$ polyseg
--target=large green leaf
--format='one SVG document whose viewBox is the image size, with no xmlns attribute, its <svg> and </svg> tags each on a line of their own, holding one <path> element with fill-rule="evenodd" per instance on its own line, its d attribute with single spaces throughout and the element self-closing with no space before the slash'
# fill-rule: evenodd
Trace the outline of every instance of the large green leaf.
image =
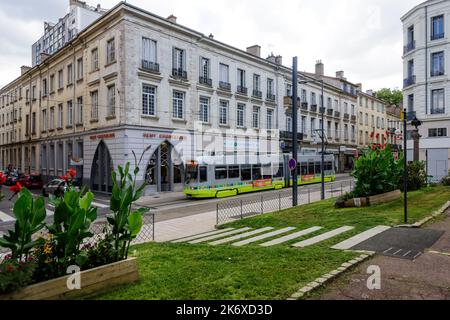
<svg viewBox="0 0 450 320">
<path fill-rule="evenodd" d="M 33 215 L 31 223 L 32 227 L 35 227 L 44 221 L 46 217 L 46 210 L 45 201 L 43 197 L 39 197 L 34 203 L 34 215 Z"/>
<path fill-rule="evenodd" d="M 128 218 L 128 228 L 130 232 L 132 237 L 136 237 L 139 233 L 143 225 L 142 216 L 140 212 L 134 212 L 130 214 Z"/>
<path fill-rule="evenodd" d="M 92 192 L 87 192 L 84 196 L 84 197 L 79 200 L 80 209 L 81 208 L 85 210 L 88 211 L 89 207 L 90 207 L 92 202 L 94 198 L 94 196 Z"/>
</svg>

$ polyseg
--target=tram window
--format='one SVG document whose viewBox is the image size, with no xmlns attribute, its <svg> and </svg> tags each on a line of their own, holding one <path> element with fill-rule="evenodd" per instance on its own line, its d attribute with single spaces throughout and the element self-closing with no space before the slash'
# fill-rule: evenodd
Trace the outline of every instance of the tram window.
<svg viewBox="0 0 450 320">
<path fill-rule="evenodd" d="M 229 166 L 228 169 L 228 175 L 229 179 L 238 179 L 239 177 L 239 166 Z"/>
<path fill-rule="evenodd" d="M 275 164 L 273 168 L 274 172 L 274 178 L 279 178 L 284 177 L 284 168 L 283 164 Z"/>
<path fill-rule="evenodd" d="M 220 166 L 215 168 L 215 179 L 218 180 L 226 180 L 227 178 L 227 168 L 223 166 Z"/>
<path fill-rule="evenodd" d="M 198 177 L 198 167 L 196 166 L 192 166 L 188 165 L 187 167 L 186 174 L 186 182 L 196 182 Z"/>
<path fill-rule="evenodd" d="M 242 166 L 241 169 L 241 180 L 244 181 L 250 181 L 251 179 L 251 167 L 249 166 Z"/>
<path fill-rule="evenodd" d="M 263 165 L 262 170 L 262 178 L 265 179 L 272 179 L 272 168 L 270 164 L 266 165 Z"/>
<path fill-rule="evenodd" d="M 200 182 L 207 182 L 207 168 L 206 166 L 202 166 L 199 168 L 200 176 Z"/>
<path fill-rule="evenodd" d="M 261 170 L 261 166 L 259 165 L 252 165 L 252 180 L 260 180 L 262 177 Z"/>
<path fill-rule="evenodd" d="M 309 175 L 313 175 L 315 174 L 314 169 L 314 162 L 309 162 L 308 165 L 308 173 Z"/>
<path fill-rule="evenodd" d="M 327 168 L 324 170 L 329 171 L 333 171 L 333 167 L 332 162 L 326 162 L 325 168 Z"/>
<path fill-rule="evenodd" d="M 301 175 L 307 175 L 308 173 L 308 164 L 306 163 L 301 163 Z"/>
<path fill-rule="evenodd" d="M 321 173 L 321 163 L 319 162 L 315 164 L 315 172 L 317 173 Z"/>
</svg>

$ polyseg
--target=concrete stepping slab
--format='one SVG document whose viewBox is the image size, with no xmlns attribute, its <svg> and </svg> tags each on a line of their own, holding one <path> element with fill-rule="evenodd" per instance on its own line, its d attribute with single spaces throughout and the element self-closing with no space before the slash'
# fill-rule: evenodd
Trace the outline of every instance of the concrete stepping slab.
<svg viewBox="0 0 450 320">
<path fill-rule="evenodd" d="M 250 230 L 252 229 L 248 227 L 243 228 L 239 229 L 238 229 L 227 232 L 214 235 L 199 239 L 188 242 L 191 244 L 195 244 L 209 241 L 213 240 L 240 233 Z"/>
<path fill-rule="evenodd" d="M 2 211 L 0 211 L 0 221 L 5 222 L 15 221 L 16 219 L 13 217 L 9 215 Z"/>
<path fill-rule="evenodd" d="M 245 238 L 258 234 L 275 229 L 272 227 L 266 227 L 264 228 L 258 229 L 248 232 L 240 234 L 227 238 L 219 240 L 209 243 L 209 244 L 214 246 L 227 243 L 232 242 L 239 239 Z"/>
<path fill-rule="evenodd" d="M 225 228 L 227 229 L 223 229 L 205 233 L 199 234 L 196 235 L 183 238 L 172 241 L 170 242 L 173 243 L 178 243 L 190 241 L 205 237 L 214 235 L 227 232 L 235 229 L 233 228 Z"/>
<path fill-rule="evenodd" d="M 231 244 L 234 246 L 238 247 L 246 245 L 252 243 L 257 242 L 261 240 L 270 238 L 296 229 L 295 227 L 288 227 L 283 229 L 282 229 L 268 233 L 255 237 L 238 242 Z"/>
<path fill-rule="evenodd" d="M 280 238 L 278 238 L 268 242 L 260 244 L 260 246 L 267 247 L 268 247 L 284 243 L 301 237 L 317 231 L 323 228 L 321 227 L 316 226 L 311 228 L 307 229 L 291 234 L 285 236 Z"/>
<path fill-rule="evenodd" d="M 323 241 L 331 238 L 353 229 L 355 228 L 353 227 L 348 226 L 344 226 L 337 229 L 321 234 L 317 236 L 300 242 L 292 245 L 293 247 L 297 247 L 301 248 L 316 244 Z"/>
<path fill-rule="evenodd" d="M 348 239 L 332 247 L 332 249 L 343 250 L 347 250 L 373 237 L 391 228 L 392 227 L 386 226 L 377 226 Z"/>
</svg>

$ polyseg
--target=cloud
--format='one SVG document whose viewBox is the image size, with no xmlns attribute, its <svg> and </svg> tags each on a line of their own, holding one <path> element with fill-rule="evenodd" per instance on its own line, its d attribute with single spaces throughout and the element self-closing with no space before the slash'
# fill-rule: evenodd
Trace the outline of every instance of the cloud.
<svg viewBox="0 0 450 320">
<path fill-rule="evenodd" d="M 284 65 L 290 65 L 293 56 L 299 56 L 299 69 L 313 72 L 316 59 L 321 59 L 325 64 L 325 73 L 332 76 L 336 70 L 344 70 L 348 79 L 353 82 L 362 82 L 364 88 L 401 87 L 402 79 L 402 28 L 400 17 L 414 6 L 423 1 L 417 0 L 404 0 L 400 1 L 382 0 L 363 1 L 359 0 L 277 0 L 229 0 L 225 1 L 211 0 L 195 0 L 191 1 L 179 0 L 160 1 L 152 0 L 132 0 L 127 2 L 166 18 L 170 14 L 178 15 L 178 22 L 190 28 L 208 35 L 212 32 L 217 40 L 242 49 L 255 44 L 262 45 L 262 55 L 266 56 L 272 52 L 284 56 Z M 55 21 L 66 13 L 69 0 L 17 0 L 0 2 L 0 38 L 2 45 L 0 49 L 0 85 L 7 83 L 19 75 L 19 66 L 31 64 L 31 44 L 41 36 L 44 21 Z M 88 4 L 95 5 L 98 1 L 102 7 L 111 8 L 118 3 L 114 0 L 87 0 Z"/>
</svg>

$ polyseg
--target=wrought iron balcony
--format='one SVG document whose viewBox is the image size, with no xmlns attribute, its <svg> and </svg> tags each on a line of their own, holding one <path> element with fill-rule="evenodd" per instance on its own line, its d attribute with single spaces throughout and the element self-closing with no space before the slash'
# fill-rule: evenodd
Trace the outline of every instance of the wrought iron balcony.
<svg viewBox="0 0 450 320">
<path fill-rule="evenodd" d="M 324 113 L 325 115 L 326 111 L 326 108 L 322 107 L 319 108 L 319 113 L 322 113 L 320 114 Z"/>
<path fill-rule="evenodd" d="M 288 140 L 292 140 L 293 134 L 291 131 L 280 131 L 280 139 Z M 302 133 L 297 133 L 297 140 L 302 141 L 305 137 L 306 136 Z"/>
<path fill-rule="evenodd" d="M 444 32 L 440 32 L 442 33 L 436 33 L 431 35 L 431 39 L 432 41 L 434 40 L 443 39 L 445 35 Z"/>
<path fill-rule="evenodd" d="M 159 64 L 157 63 L 145 60 L 142 60 L 142 65 L 141 63 L 142 69 L 144 69 L 146 71 L 155 72 L 159 72 Z"/>
<path fill-rule="evenodd" d="M 254 98 L 262 99 L 262 92 L 258 90 L 253 90 L 252 95 Z"/>
<path fill-rule="evenodd" d="M 343 117 L 344 121 L 349 121 L 350 117 L 351 116 L 347 113 L 344 113 Z"/>
<path fill-rule="evenodd" d="M 333 109 L 327 109 L 327 115 L 329 116 L 333 116 Z"/>
<path fill-rule="evenodd" d="M 336 118 L 340 118 L 340 112 L 339 111 L 335 111 L 334 114 L 334 115 Z"/>
<path fill-rule="evenodd" d="M 208 87 L 212 87 L 212 79 L 203 77 L 199 77 L 199 83 L 205 85 L 210 86 Z"/>
<path fill-rule="evenodd" d="M 248 89 L 245 87 L 241 86 L 237 86 L 237 93 L 240 94 L 247 95 L 248 93 Z"/>
<path fill-rule="evenodd" d="M 351 121 L 352 123 L 356 123 L 357 120 L 356 115 L 352 115 L 351 117 Z"/>
<path fill-rule="evenodd" d="M 219 88 L 223 90 L 230 91 L 231 91 L 231 84 L 227 82 L 220 81 L 219 84 Z"/>
<path fill-rule="evenodd" d="M 311 104 L 310 111 L 313 112 L 317 112 L 317 104 Z"/>
<path fill-rule="evenodd" d="M 306 102 L 302 102 L 301 105 L 301 109 L 307 111 L 308 109 L 308 103 Z"/>
<path fill-rule="evenodd" d="M 404 54 L 405 54 L 415 49 L 415 46 L 416 44 L 414 39 L 413 41 L 404 46 Z"/>
<path fill-rule="evenodd" d="M 430 77 L 443 76 L 445 74 L 444 70 L 432 70 L 430 74 L 432 76 Z"/>
<path fill-rule="evenodd" d="M 172 71 L 172 76 L 179 78 L 185 79 L 186 81 L 187 77 L 187 72 L 182 69 L 177 68 L 173 68 Z"/>
<path fill-rule="evenodd" d="M 414 84 L 416 83 L 416 76 L 414 75 L 410 76 L 408 78 L 404 79 L 404 88 Z"/>
<path fill-rule="evenodd" d="M 267 93 L 267 100 L 271 101 L 275 101 L 276 97 L 275 95 L 271 93 Z"/>
</svg>

